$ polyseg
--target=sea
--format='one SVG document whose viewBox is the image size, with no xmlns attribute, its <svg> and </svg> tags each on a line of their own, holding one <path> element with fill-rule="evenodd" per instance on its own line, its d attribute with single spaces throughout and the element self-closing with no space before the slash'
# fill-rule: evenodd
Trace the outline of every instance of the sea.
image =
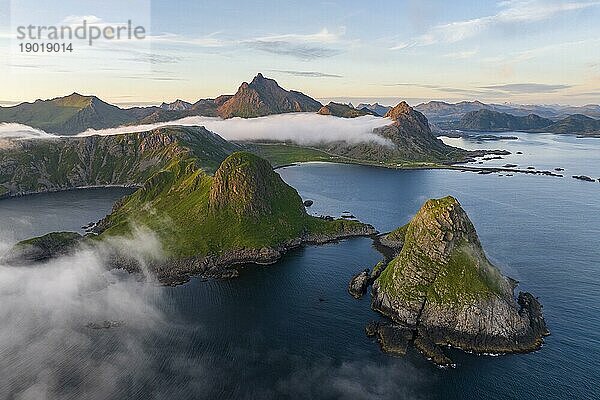
<svg viewBox="0 0 600 400">
<path fill-rule="evenodd" d="M 365 324 L 382 318 L 370 308 L 370 295 L 356 301 L 346 291 L 351 276 L 383 259 L 367 237 L 293 250 L 273 266 L 244 265 L 239 278 L 228 280 L 193 279 L 182 286 L 164 287 L 147 278 L 102 269 L 100 255 L 90 250 L 34 267 L 0 267 L 0 399 L 461 399 L 600 399 L 600 183 L 572 179 L 573 174 L 600 178 L 600 139 L 548 134 L 506 132 L 519 139 L 477 142 L 469 139 L 443 138 L 447 143 L 466 148 L 506 149 L 512 153 L 502 158 L 469 164 L 482 167 L 510 164 L 542 170 L 564 169 L 562 177 L 499 173 L 485 175 L 451 170 L 399 170 L 354 165 L 307 163 L 277 169 L 282 178 L 313 204 L 308 210 L 310 214 L 339 216 L 347 211 L 384 233 L 406 223 L 429 197 L 456 196 L 473 222 L 488 257 L 503 273 L 519 281 L 518 290 L 529 291 L 539 298 L 551 333 L 540 350 L 529 354 L 486 356 L 445 349 L 456 364 L 456 368 L 440 369 L 412 349 L 404 358 L 383 354 L 375 341 L 365 335 Z M 129 193 L 130 189 L 106 188 L 44 194 L 0 200 L 0 252 L 21 239 L 54 231 L 76 231 L 107 214 L 116 200 Z M 149 232 L 130 239 L 133 247 L 158 246 Z"/>
</svg>

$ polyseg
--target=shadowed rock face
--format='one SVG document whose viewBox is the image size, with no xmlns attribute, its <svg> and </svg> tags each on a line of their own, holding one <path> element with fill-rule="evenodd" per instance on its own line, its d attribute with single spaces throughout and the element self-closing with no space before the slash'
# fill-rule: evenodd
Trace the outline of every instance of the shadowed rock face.
<svg viewBox="0 0 600 400">
<path fill-rule="evenodd" d="M 280 87 L 275 80 L 269 79 L 264 77 L 259 73 L 249 84 L 246 82 L 242 83 L 236 94 L 221 105 L 218 110 L 219 115 L 224 118 L 238 117 L 247 118 L 264 116 L 274 114 L 294 112 L 317 112 L 322 106 L 322 104 L 308 96 L 296 91 L 288 91 Z"/>
<path fill-rule="evenodd" d="M 548 332 L 541 311 L 541 304 L 529 293 L 519 293 L 518 304 L 513 293 L 516 282 L 504 276 L 486 258 L 472 223 L 456 199 L 446 197 L 441 199 L 427 201 L 404 230 L 404 238 L 402 250 L 387 266 L 373 285 L 373 307 L 397 323 L 415 330 L 438 344 L 448 344 L 468 350 L 479 352 L 519 352 L 537 349 Z"/>
</svg>

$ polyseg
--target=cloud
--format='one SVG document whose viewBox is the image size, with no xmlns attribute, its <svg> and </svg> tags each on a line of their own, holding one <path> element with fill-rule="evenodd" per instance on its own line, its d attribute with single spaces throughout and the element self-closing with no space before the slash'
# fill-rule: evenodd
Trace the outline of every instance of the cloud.
<svg viewBox="0 0 600 400">
<path fill-rule="evenodd" d="M 429 84 L 409 83 L 395 83 L 391 84 L 387 84 L 383 86 L 399 86 L 424 88 L 433 89 L 437 89 L 441 86 L 437 85 Z"/>
<path fill-rule="evenodd" d="M 466 20 L 451 22 L 434 26 L 425 33 L 407 41 L 403 41 L 391 47 L 390 50 L 399 50 L 417 46 L 426 46 L 441 43 L 455 43 L 478 35 L 495 26 L 507 25 L 517 23 L 530 23 L 545 20 L 565 12 L 584 9 L 600 5 L 600 1 L 571 2 L 540 0 L 510 0 L 499 2 L 500 11 L 492 15 Z"/>
<path fill-rule="evenodd" d="M 327 360 L 312 364 L 299 362 L 294 364 L 294 371 L 290 376 L 274 385 L 273 393 L 263 393 L 260 397 L 273 398 L 287 397 L 294 398 L 317 398 L 374 399 L 418 399 L 427 398 L 423 394 L 423 388 L 431 380 L 405 360 L 393 360 L 377 363 L 370 361 L 361 362 L 357 361 L 347 361 L 337 365 Z"/>
<path fill-rule="evenodd" d="M 86 21 L 88 25 L 89 24 L 98 24 L 103 23 L 102 19 L 94 15 L 80 15 L 82 16 L 74 15 L 70 15 L 66 17 L 61 21 L 62 24 L 71 25 L 78 25 L 82 24 L 83 21 Z"/>
<path fill-rule="evenodd" d="M 343 51 L 335 46 L 342 43 L 341 39 L 345 33 L 345 28 L 341 27 L 336 33 L 324 28 L 316 33 L 306 34 L 299 34 L 295 33 L 263 36 L 241 39 L 228 39 L 219 37 L 222 32 L 218 31 L 205 36 L 193 37 L 171 33 L 165 33 L 147 36 L 153 43 L 171 45 L 185 45 L 206 48 L 249 48 L 269 53 L 293 57 L 303 61 L 308 61 L 313 59 L 331 57 L 339 54 Z"/>
<path fill-rule="evenodd" d="M 342 78 L 343 76 L 341 75 L 324 73 L 312 71 L 303 71 L 283 70 L 278 70 L 274 69 L 268 71 L 273 72 L 280 73 L 300 77 L 305 77 L 326 78 Z"/>
<path fill-rule="evenodd" d="M 159 337 L 168 327 L 158 306 L 163 290 L 149 281 L 140 281 L 138 277 L 123 272 L 105 270 L 100 254 L 88 249 L 82 249 L 78 254 L 30 267 L 13 267 L 0 265 L 0 313 L 3 323 L 0 327 L 0 375 L 3 383 L 0 387 L 0 398 L 31 399 L 64 399 L 84 396 L 90 399 L 117 398 L 131 382 L 141 382 L 148 376 L 159 376 L 159 369 L 148 353 L 153 349 L 144 341 L 149 337 Z M 124 244 L 132 252 L 143 246 L 148 247 L 154 242 L 151 236 L 140 236 Z M 120 321 L 122 326 L 99 330 L 88 328 L 87 324 L 101 324 L 105 321 Z"/>
<path fill-rule="evenodd" d="M 114 135 L 151 130 L 158 127 L 174 125 L 187 126 L 203 126 L 228 140 L 238 141 L 253 140 L 290 141 L 300 145 L 313 145 L 330 142 L 345 141 L 352 144 L 368 142 L 373 142 L 383 145 L 392 145 L 388 140 L 371 132 L 375 128 L 389 124 L 391 120 L 373 116 L 365 116 L 351 119 L 320 115 L 315 113 L 290 113 L 250 119 L 234 118 L 224 120 L 220 118 L 195 116 L 167 122 L 135 126 L 129 126 L 100 130 L 88 130 L 77 136 L 106 135 Z"/>
<path fill-rule="evenodd" d="M 249 47 L 261 51 L 278 55 L 290 56 L 298 59 L 302 61 L 308 61 L 320 58 L 328 58 L 342 53 L 341 50 L 323 46 L 291 43 L 286 41 L 276 41 L 255 40 L 251 41 L 246 41 L 245 44 Z"/>
<path fill-rule="evenodd" d="M 0 139 L 19 139 L 42 138 L 50 139 L 52 138 L 56 138 L 56 136 L 47 133 L 42 130 L 32 128 L 26 125 L 15 123 L 0 123 Z"/>
<path fill-rule="evenodd" d="M 205 36 L 197 37 L 189 37 L 182 35 L 167 32 L 156 35 L 148 35 L 146 38 L 157 44 L 163 43 L 168 44 L 175 44 L 190 45 L 202 47 L 221 47 L 233 44 L 235 42 L 216 37 L 222 32 L 218 31 Z"/>
<path fill-rule="evenodd" d="M 479 50 L 464 50 L 466 51 L 461 51 L 444 54 L 443 57 L 453 59 L 465 59 L 470 58 L 477 54 Z"/>
<path fill-rule="evenodd" d="M 432 84 L 408 83 L 397 83 L 386 85 L 387 86 L 403 86 L 430 89 L 442 92 L 460 94 L 472 96 L 483 96 L 500 93 L 507 94 L 540 93 L 554 93 L 560 90 L 567 89 L 573 87 L 572 85 L 558 84 L 521 83 L 482 86 L 475 88 L 471 88 L 467 87 L 463 88 L 448 87 Z"/>
<path fill-rule="evenodd" d="M 556 84 L 549 84 L 527 83 L 519 83 L 515 84 L 511 84 L 493 85 L 480 87 L 483 89 L 493 90 L 497 90 L 505 92 L 512 94 L 535 93 L 554 93 L 561 90 L 566 89 L 573 87 L 572 85 Z"/>
<path fill-rule="evenodd" d="M 388 119 L 369 115 L 355 118 L 342 118 L 314 113 L 289 113 L 256 118 L 245 119 L 241 118 L 222 119 L 215 117 L 192 116 L 172 121 L 133 126 L 126 126 L 97 130 L 90 129 L 77 135 L 81 137 L 96 135 L 107 136 L 146 131 L 165 126 L 202 126 L 216 133 L 227 140 L 237 141 L 254 140 L 288 141 L 301 145 L 314 145 L 342 141 L 352 144 L 373 142 L 383 145 L 391 145 L 390 141 L 372 132 L 374 128 L 385 126 L 392 122 Z M 54 138 L 59 137 L 24 125 L 16 124 L 2 124 L 0 128 L 0 138 Z"/>
</svg>

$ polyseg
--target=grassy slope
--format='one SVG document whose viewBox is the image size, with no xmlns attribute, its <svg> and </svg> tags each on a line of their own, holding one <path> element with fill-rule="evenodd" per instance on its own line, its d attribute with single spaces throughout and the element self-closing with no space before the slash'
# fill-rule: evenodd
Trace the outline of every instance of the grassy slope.
<svg viewBox="0 0 600 400">
<path fill-rule="evenodd" d="M 376 161 L 352 158 L 339 155 L 331 154 L 319 149 L 289 144 L 267 143 L 239 143 L 248 150 L 268 160 L 276 167 L 302 162 L 312 162 L 316 161 L 379 166 L 393 168 L 407 169 L 424 168 L 431 168 L 442 167 L 442 165 L 434 162 L 425 162 L 397 159 L 389 161 Z"/>
<path fill-rule="evenodd" d="M 282 181 L 275 184 L 272 190 L 278 192 L 269 199 L 271 212 L 258 215 L 239 213 L 234 204 L 217 210 L 212 209 L 209 200 L 212 185 L 215 179 L 194 167 L 194 159 L 180 159 L 174 161 L 166 168 L 149 179 L 144 186 L 127 198 L 123 205 L 108 219 L 111 226 L 100 237 L 129 234 L 135 226 L 145 226 L 156 232 L 169 256 L 178 258 L 199 255 L 218 254 L 231 249 L 273 247 L 299 237 L 304 233 L 331 233 L 339 231 L 343 226 L 359 224 L 351 221 L 327 221 L 309 216 L 303 211 L 300 197 L 295 190 Z M 242 155 L 251 162 L 258 157 L 243 153 L 235 153 L 232 157 Z M 278 175 L 272 179 L 280 179 Z"/>
</svg>

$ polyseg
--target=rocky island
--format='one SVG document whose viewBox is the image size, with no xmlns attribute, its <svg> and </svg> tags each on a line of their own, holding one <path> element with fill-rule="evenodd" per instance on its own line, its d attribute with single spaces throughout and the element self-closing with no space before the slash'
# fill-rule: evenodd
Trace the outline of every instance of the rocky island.
<svg viewBox="0 0 600 400">
<path fill-rule="evenodd" d="M 382 349 L 397 354 L 404 354 L 409 342 L 439 365 L 445 366 L 453 364 L 439 347 L 448 345 L 477 353 L 503 353 L 526 352 L 538 349 L 548 333 L 539 301 L 529 293 L 520 292 L 515 300 L 514 292 L 517 282 L 503 275 L 486 257 L 473 225 L 457 200 L 451 197 L 427 201 L 408 224 L 382 237 L 377 245 L 385 247 L 391 257 L 376 266 L 371 276 L 372 285 L 372 308 L 389 318 L 389 322 L 371 323 L 367 328 L 367 334 L 377 337 Z"/>
</svg>

